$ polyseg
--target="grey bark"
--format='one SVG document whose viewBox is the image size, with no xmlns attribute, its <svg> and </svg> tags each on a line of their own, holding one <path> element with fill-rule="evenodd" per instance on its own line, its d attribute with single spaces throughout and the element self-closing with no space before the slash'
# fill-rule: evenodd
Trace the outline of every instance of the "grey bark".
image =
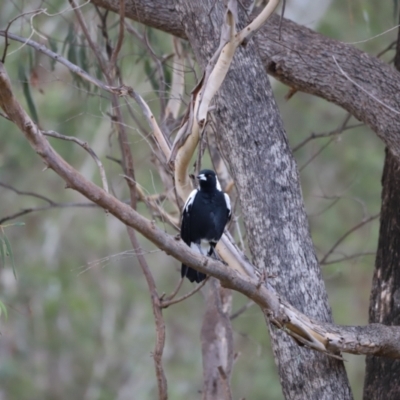
<svg viewBox="0 0 400 400">
<path fill-rule="evenodd" d="M 389 325 L 400 325 L 400 193 L 400 163 L 387 148 L 382 179 L 382 199 L 379 240 L 370 300 L 369 317 L 369 323 L 377 322 Z M 367 356 L 366 361 L 366 373 L 364 385 L 364 399 L 393 400 L 400 398 L 400 360 L 396 360 Z M 396 49 L 395 64 L 396 69 L 400 71 L 400 30 L 399 30 Z"/>
<path fill-rule="evenodd" d="M 239 49 L 216 99 L 216 118 L 218 126 L 218 138 L 229 165 L 238 190 L 254 264 L 277 277 L 270 282 L 291 304 L 311 317 L 328 322 L 332 321 L 324 285 L 311 240 L 299 184 L 298 171 L 290 150 L 280 116 L 272 94 L 267 75 L 253 42 L 244 48 Z M 341 362 L 299 347 L 294 341 L 275 329 L 271 329 L 272 342 L 284 394 L 287 399 L 352 399 L 345 371 Z M 223 12 L 218 1 L 211 13 L 213 1 L 194 2 L 182 0 L 177 2 L 177 10 L 192 48 L 200 65 L 204 68 L 218 46 Z"/>
</svg>

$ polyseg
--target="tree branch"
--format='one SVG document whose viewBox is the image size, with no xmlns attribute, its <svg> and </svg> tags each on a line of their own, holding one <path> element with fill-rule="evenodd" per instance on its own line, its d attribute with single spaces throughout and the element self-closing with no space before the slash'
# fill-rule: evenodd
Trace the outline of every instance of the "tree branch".
<svg viewBox="0 0 400 400">
<path fill-rule="evenodd" d="M 329 38 L 284 18 L 282 20 L 281 40 L 279 40 L 279 32 L 280 16 L 272 15 L 268 21 L 254 36 L 261 58 L 268 73 L 291 88 L 318 96 L 336 104 L 349 112 L 355 117 L 369 126 L 385 143 L 396 157 L 400 159 L 400 119 L 394 113 L 371 98 L 370 93 L 379 99 L 385 99 L 385 104 L 396 111 L 400 102 L 400 84 L 399 73 L 377 57 L 369 55 L 348 44 Z M 126 2 L 126 17 L 185 39 L 187 37 L 176 10 L 176 2 L 172 0 L 154 0 L 150 2 L 143 0 L 137 0 L 133 3 Z M 91 0 L 94 4 L 118 13 L 118 0 Z M 365 89 L 367 93 L 351 83 L 338 69 L 333 60 L 333 55 L 343 70 L 347 71 L 348 75 Z"/>
<path fill-rule="evenodd" d="M 185 243 L 166 233 L 152 222 L 143 217 L 129 206 L 86 179 L 77 171 L 56 153 L 37 126 L 17 101 L 12 92 L 11 84 L 3 64 L 0 62 L 0 105 L 8 116 L 19 128 L 32 147 L 43 160 L 47 166 L 55 171 L 69 186 L 112 214 L 126 225 L 135 229 L 159 248 L 185 264 L 220 280 L 223 286 L 240 292 L 256 302 L 266 313 L 271 323 L 285 331 L 310 348 L 333 355 L 340 351 L 358 354 L 370 354 L 395 358 L 400 358 L 400 327 L 389 327 L 375 324 L 364 327 L 347 327 L 314 321 L 295 309 L 282 299 L 269 284 L 258 286 L 258 279 L 238 274 L 235 270 L 228 268 L 221 262 L 202 255 L 190 249 Z"/>
</svg>

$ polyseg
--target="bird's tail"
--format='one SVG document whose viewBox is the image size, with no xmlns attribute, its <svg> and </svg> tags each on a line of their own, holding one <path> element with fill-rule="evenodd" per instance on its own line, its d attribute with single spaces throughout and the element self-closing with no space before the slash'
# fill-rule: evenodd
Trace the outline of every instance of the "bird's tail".
<svg viewBox="0 0 400 400">
<path fill-rule="evenodd" d="M 195 282 L 199 283 L 206 279 L 207 275 L 187 266 L 183 264 L 182 263 L 181 270 L 181 274 L 182 278 L 187 277 L 190 281 L 191 282 Z M 215 250 L 216 243 L 212 242 L 210 242 L 210 247 L 207 253 L 207 257 L 208 256 L 216 255 Z M 198 250 L 202 255 L 203 253 L 201 247 L 200 248 L 199 245 L 193 247 L 193 248 Z"/>
<path fill-rule="evenodd" d="M 183 264 L 182 263 L 181 270 L 181 274 L 182 278 L 187 277 L 190 281 L 191 282 L 195 282 L 199 283 L 203 281 L 206 277 L 206 274 L 199 272 L 198 271 Z"/>
</svg>

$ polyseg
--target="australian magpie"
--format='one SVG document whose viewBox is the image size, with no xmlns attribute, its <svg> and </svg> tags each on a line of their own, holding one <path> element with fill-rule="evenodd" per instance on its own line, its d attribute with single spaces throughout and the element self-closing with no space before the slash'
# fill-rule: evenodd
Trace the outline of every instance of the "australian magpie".
<svg viewBox="0 0 400 400">
<path fill-rule="evenodd" d="M 201 245 L 204 241 L 209 245 L 208 256 L 212 256 L 215 247 L 222 235 L 225 227 L 231 216 L 231 205 L 229 196 L 222 192 L 220 184 L 214 171 L 206 169 L 199 172 L 198 178 L 199 184 L 199 189 L 196 189 L 191 192 L 184 206 L 181 227 L 181 237 L 184 242 L 193 249 L 203 253 Z M 183 264 L 181 270 L 181 276 L 186 277 L 192 282 L 202 282 L 207 276 Z"/>
</svg>

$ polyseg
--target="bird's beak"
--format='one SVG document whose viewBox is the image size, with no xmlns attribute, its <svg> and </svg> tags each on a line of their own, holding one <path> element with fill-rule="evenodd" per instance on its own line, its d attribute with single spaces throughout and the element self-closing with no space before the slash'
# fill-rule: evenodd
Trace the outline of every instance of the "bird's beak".
<svg viewBox="0 0 400 400">
<path fill-rule="evenodd" d="M 198 178 L 199 182 L 200 180 L 207 181 L 207 179 L 205 175 L 206 174 L 199 174 L 197 178 Z"/>
</svg>

